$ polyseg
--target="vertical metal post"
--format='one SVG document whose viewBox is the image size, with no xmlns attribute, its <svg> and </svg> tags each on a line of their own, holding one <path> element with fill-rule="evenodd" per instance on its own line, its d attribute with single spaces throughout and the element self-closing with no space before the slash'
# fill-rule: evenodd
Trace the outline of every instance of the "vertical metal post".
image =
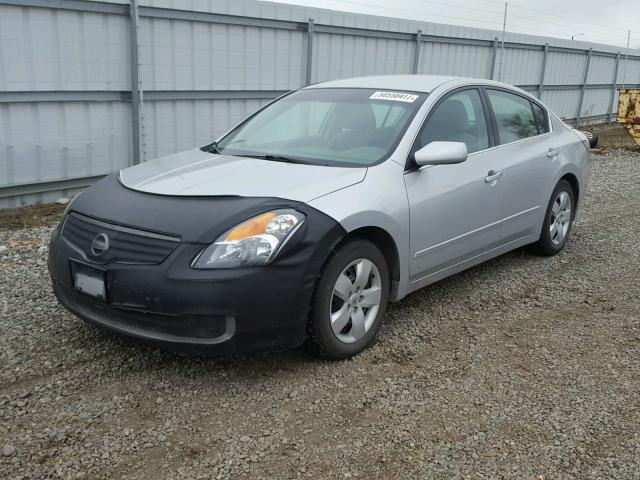
<svg viewBox="0 0 640 480">
<path fill-rule="evenodd" d="M 141 131 L 142 127 L 141 108 L 141 104 L 142 94 L 139 77 L 139 68 L 140 64 L 139 57 L 139 45 L 138 41 L 139 25 L 138 0 L 130 0 L 130 59 L 131 79 L 132 113 L 132 149 L 133 151 L 132 164 L 138 164 L 141 160 Z"/>
<path fill-rule="evenodd" d="M 543 59 L 540 76 L 537 94 L 537 98 L 541 100 L 545 77 L 546 71 L 547 61 L 548 55 L 549 45 L 548 43 L 544 45 L 543 55 Z"/>
<path fill-rule="evenodd" d="M 610 101 L 608 113 L 608 117 L 607 121 L 610 126 L 612 122 L 612 115 L 614 107 L 615 96 L 617 85 L 617 80 L 621 55 L 619 51 L 617 54 L 616 60 L 612 82 L 612 85 L 610 97 Z"/>
<path fill-rule="evenodd" d="M 491 61 L 489 78 L 492 80 L 494 79 L 496 63 L 498 47 L 498 39 L 499 38 L 495 37 L 493 43 L 493 48 Z"/>
<path fill-rule="evenodd" d="M 312 82 L 312 68 L 313 48 L 314 38 L 313 40 L 314 26 L 314 20 L 309 17 L 307 27 L 307 42 L 306 61 L 306 65 L 305 84 L 308 85 Z"/>
<path fill-rule="evenodd" d="M 622 84 L 622 88 L 624 88 L 626 80 L 627 66 L 628 62 L 629 50 L 630 38 L 631 30 L 628 30 L 625 58 L 623 71 Z"/>
<path fill-rule="evenodd" d="M 585 92 L 586 86 L 588 78 L 591 60 L 592 54 L 592 49 L 589 49 L 587 53 L 587 59 L 582 83 L 578 105 L 576 117 L 576 129 L 579 125 L 580 118 Z"/>
<path fill-rule="evenodd" d="M 416 74 L 418 73 L 420 60 L 421 49 L 422 37 L 422 30 L 419 29 L 416 34 L 416 43 L 414 56 L 413 67 L 413 73 Z"/>
<path fill-rule="evenodd" d="M 509 3 L 505 2 L 504 14 L 502 34 L 501 42 L 500 63 L 498 73 L 498 80 L 501 81 L 502 79 L 502 73 L 504 61 L 504 43 L 506 30 L 507 14 L 508 4 Z"/>
</svg>

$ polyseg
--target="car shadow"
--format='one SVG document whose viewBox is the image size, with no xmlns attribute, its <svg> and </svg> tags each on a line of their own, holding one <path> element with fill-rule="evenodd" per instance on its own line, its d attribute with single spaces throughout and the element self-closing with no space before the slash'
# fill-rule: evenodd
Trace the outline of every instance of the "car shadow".
<svg viewBox="0 0 640 480">
<path fill-rule="evenodd" d="M 114 352 L 114 360 L 124 357 L 131 357 L 136 360 L 127 368 L 136 372 L 165 370 L 188 371 L 198 371 L 198 375 L 211 377 L 224 372 L 231 374 L 236 378 L 255 378 L 261 375 L 291 372 L 302 370 L 312 370 L 334 362 L 318 359 L 306 353 L 302 347 L 290 351 L 244 354 L 204 355 L 200 354 L 178 353 L 163 350 L 132 340 L 123 338 L 92 325 L 85 324 L 84 331 L 85 341 L 91 343 L 107 344 L 106 350 Z M 392 334 L 403 327 L 403 318 L 417 308 L 437 311 L 436 307 L 443 297 L 450 301 L 464 303 L 478 287 L 479 282 L 490 280 L 498 273 L 521 269 L 533 261 L 538 261 L 540 257 L 531 254 L 525 249 L 518 249 L 451 276 L 410 294 L 399 302 L 391 304 L 383 322 L 383 331 L 378 342 L 384 346 L 386 334 Z"/>
</svg>

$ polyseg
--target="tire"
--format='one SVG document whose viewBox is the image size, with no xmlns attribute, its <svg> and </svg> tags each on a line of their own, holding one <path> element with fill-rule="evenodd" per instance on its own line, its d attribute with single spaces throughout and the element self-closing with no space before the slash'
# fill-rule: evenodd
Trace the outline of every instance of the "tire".
<svg viewBox="0 0 640 480">
<path fill-rule="evenodd" d="M 546 212 L 539 240 L 534 245 L 535 250 L 540 254 L 546 256 L 552 256 L 558 254 L 567 244 L 571 230 L 575 214 L 575 197 L 573 189 L 569 183 L 565 180 L 561 180 L 556 186 L 551 196 Z M 570 209 L 567 211 L 566 206 Z"/>
<path fill-rule="evenodd" d="M 590 148 L 594 148 L 597 146 L 598 142 L 598 136 L 595 132 L 589 131 L 581 131 L 587 138 L 589 142 Z"/>
<path fill-rule="evenodd" d="M 360 239 L 345 241 L 326 262 L 317 281 L 307 325 L 307 340 L 305 346 L 310 353 L 323 359 L 340 360 L 354 356 L 372 344 L 380 327 L 388 302 L 390 283 L 388 267 L 383 254 L 373 243 Z M 365 278 L 367 267 L 370 272 Z"/>
</svg>

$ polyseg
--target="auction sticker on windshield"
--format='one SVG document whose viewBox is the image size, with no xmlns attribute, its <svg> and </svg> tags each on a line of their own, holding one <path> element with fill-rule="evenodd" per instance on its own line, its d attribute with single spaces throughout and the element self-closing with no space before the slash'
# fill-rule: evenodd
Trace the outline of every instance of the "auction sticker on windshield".
<svg viewBox="0 0 640 480">
<path fill-rule="evenodd" d="M 409 103 L 413 103 L 419 96 L 417 95 L 401 92 L 381 91 L 377 91 L 370 96 L 369 99 L 387 100 L 405 102 Z"/>
</svg>

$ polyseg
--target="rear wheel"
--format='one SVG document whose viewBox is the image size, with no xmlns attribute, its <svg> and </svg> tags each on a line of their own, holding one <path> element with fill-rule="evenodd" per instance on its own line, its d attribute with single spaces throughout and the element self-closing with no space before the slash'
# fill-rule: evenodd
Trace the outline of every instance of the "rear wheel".
<svg viewBox="0 0 640 480">
<path fill-rule="evenodd" d="M 546 256 L 554 255 L 560 252 L 565 246 L 568 241 L 574 217 L 575 199 L 573 189 L 569 183 L 565 180 L 561 180 L 555 188 L 548 205 L 540 237 L 535 246 L 539 253 Z"/>
<path fill-rule="evenodd" d="M 380 327 L 387 306 L 390 283 L 387 264 L 383 255 L 375 245 L 365 240 L 349 240 L 338 249 L 326 263 L 317 284 L 308 325 L 307 349 L 316 356 L 336 360 L 348 358 L 360 352 L 372 343 Z"/>
</svg>

